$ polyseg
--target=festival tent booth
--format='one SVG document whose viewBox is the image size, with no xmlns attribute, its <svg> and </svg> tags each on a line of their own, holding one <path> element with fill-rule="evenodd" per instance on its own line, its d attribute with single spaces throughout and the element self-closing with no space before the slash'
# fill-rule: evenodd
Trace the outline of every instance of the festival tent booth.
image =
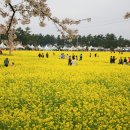
<svg viewBox="0 0 130 130">
<path fill-rule="evenodd" d="M 7 46 L 2 43 L 0 45 L 1 50 L 2 49 L 7 49 Z"/>
<path fill-rule="evenodd" d="M 83 50 L 83 47 L 79 46 L 77 46 L 77 50 Z"/>
<path fill-rule="evenodd" d="M 113 50 L 115 51 L 123 51 L 123 48 L 118 46 L 118 47 Z"/>
<path fill-rule="evenodd" d="M 27 44 L 26 49 L 30 50 L 34 50 L 36 48 L 32 45 Z"/>
<path fill-rule="evenodd" d="M 65 46 L 61 49 L 64 50 L 68 50 L 69 48 Z"/>
<path fill-rule="evenodd" d="M 100 47 L 100 46 L 96 48 L 98 51 L 104 51 L 104 47 Z"/>
<path fill-rule="evenodd" d="M 48 47 L 47 44 L 44 48 L 44 50 L 51 50 L 51 47 Z"/>
<path fill-rule="evenodd" d="M 71 51 L 73 51 L 77 50 L 77 47 L 76 49 L 73 45 L 72 47 L 68 49 Z"/>
<path fill-rule="evenodd" d="M 16 45 L 15 49 L 18 50 L 22 50 L 26 48 L 21 45 L 22 44 L 17 44 L 19 45 Z"/>
<path fill-rule="evenodd" d="M 112 49 L 108 48 L 104 48 L 104 51 L 110 51 Z"/>
<path fill-rule="evenodd" d="M 27 44 L 26 49 L 30 50 L 34 50 L 35 49 L 34 45 L 31 45 Z"/>
<path fill-rule="evenodd" d="M 35 48 L 33 44 L 32 46 L 31 44 L 30 49 L 34 50 Z"/>
<path fill-rule="evenodd" d="M 30 45 L 28 43 L 25 48 L 26 50 L 30 50 Z"/>
<path fill-rule="evenodd" d="M 98 47 L 95 47 L 92 46 L 88 47 L 88 50 L 91 51 L 97 51 L 98 49 Z"/>
<path fill-rule="evenodd" d="M 83 50 L 86 50 L 87 48 L 87 46 L 85 46 L 84 45 Z"/>
<path fill-rule="evenodd" d="M 91 51 L 95 48 L 93 46 L 89 46 L 88 49 L 90 51 Z"/>
<path fill-rule="evenodd" d="M 51 50 L 57 50 L 59 49 L 55 46 L 52 46 Z"/>
<path fill-rule="evenodd" d="M 123 51 L 130 52 L 130 47 L 125 47 L 124 46 Z"/>
<path fill-rule="evenodd" d="M 44 48 L 39 45 L 38 45 L 37 49 L 39 50 L 43 50 Z"/>
<path fill-rule="evenodd" d="M 115 51 L 123 51 L 130 52 L 130 47 L 118 47 L 113 50 Z"/>
</svg>

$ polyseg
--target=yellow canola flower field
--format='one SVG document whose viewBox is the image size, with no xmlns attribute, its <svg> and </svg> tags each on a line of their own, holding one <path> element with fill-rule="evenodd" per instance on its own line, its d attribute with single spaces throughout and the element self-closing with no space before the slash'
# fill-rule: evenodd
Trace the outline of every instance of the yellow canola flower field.
<svg viewBox="0 0 130 130">
<path fill-rule="evenodd" d="M 12 56 L 4 55 L 0 56 L 0 129 L 3 130 L 11 129 L 14 130 L 32 130 L 30 129 L 37 130 L 130 130 L 130 65 L 119 65 L 118 61 L 120 57 L 130 57 L 130 52 L 124 52 L 123 54 L 106 52 L 96 52 L 92 52 L 92 58 L 89 57 L 90 52 L 63 52 L 57 51 L 53 56 L 53 51 L 49 52 L 49 58 L 39 58 L 38 55 L 39 51 L 14 51 Z M 68 59 L 59 59 L 59 55 L 62 53 L 72 55 L 73 53 L 78 56 L 82 53 L 83 57 L 83 61 L 77 61 L 78 64 L 75 66 L 68 66 Z M 10 62 L 14 62 L 16 64 L 14 66 L 4 67 L 3 62 L 6 57 L 8 57 Z M 115 64 L 111 64 L 109 63 L 111 55 L 116 57 L 117 59 Z M 94 57 L 94 53 L 97 53 L 98 57 Z M 8 54 L 5 50 L 4 54 Z M 47 54 L 43 50 L 44 55 Z"/>
</svg>

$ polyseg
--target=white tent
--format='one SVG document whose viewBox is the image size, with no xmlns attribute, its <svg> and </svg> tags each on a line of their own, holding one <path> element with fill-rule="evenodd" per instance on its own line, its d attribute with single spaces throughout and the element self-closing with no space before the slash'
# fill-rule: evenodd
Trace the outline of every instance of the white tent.
<svg viewBox="0 0 130 130">
<path fill-rule="evenodd" d="M 70 49 L 69 48 L 65 46 L 61 49 L 66 50 Z"/>
<path fill-rule="evenodd" d="M 97 47 L 97 50 L 102 51 L 104 50 L 104 47 L 99 47 L 101 46 Z"/>
<path fill-rule="evenodd" d="M 51 50 L 57 50 L 57 47 L 56 46 L 52 46 Z"/>
<path fill-rule="evenodd" d="M 86 50 L 87 46 L 85 46 L 84 45 L 83 50 Z"/>
<path fill-rule="evenodd" d="M 18 49 L 25 49 L 25 47 L 24 47 L 20 44 L 18 44 L 18 46 L 17 44 L 15 48 Z"/>
<path fill-rule="evenodd" d="M 30 46 L 31 45 L 27 44 L 27 47 L 30 48 Z"/>
<path fill-rule="evenodd" d="M 42 48 L 39 44 L 37 48 L 39 49 L 37 50 L 43 50 L 43 46 Z"/>
<path fill-rule="evenodd" d="M 44 48 L 44 50 L 50 50 L 52 48 L 50 48 L 46 45 Z"/>
<path fill-rule="evenodd" d="M 83 47 L 79 46 L 76 48 L 79 50 L 83 50 Z"/>
<path fill-rule="evenodd" d="M 116 51 L 123 50 L 123 48 L 118 46 L 118 47 L 114 49 Z"/>
<path fill-rule="evenodd" d="M 2 43 L 0 44 L 0 48 L 5 49 L 8 47 Z"/>
<path fill-rule="evenodd" d="M 90 51 L 95 48 L 92 46 L 91 46 L 87 48 L 89 49 L 88 50 Z"/>
<path fill-rule="evenodd" d="M 35 49 L 34 45 L 30 45 L 30 47 L 29 48 L 33 50 L 34 49 Z"/>
<path fill-rule="evenodd" d="M 72 51 L 73 50 L 78 50 L 73 46 L 70 48 L 68 49 Z"/>
</svg>

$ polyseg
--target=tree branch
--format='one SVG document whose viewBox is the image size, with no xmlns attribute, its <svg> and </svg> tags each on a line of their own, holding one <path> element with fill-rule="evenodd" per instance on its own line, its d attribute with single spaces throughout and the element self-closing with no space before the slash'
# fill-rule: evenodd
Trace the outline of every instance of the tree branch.
<svg viewBox="0 0 130 130">
<path fill-rule="evenodd" d="M 16 11 L 14 10 L 13 6 L 9 3 L 10 8 L 12 9 L 13 13 L 11 17 L 11 18 L 8 28 L 7 33 L 7 35 L 11 27 L 14 16 Z"/>
<path fill-rule="evenodd" d="M 55 19 L 53 19 L 53 18 L 45 14 L 43 11 L 42 12 L 45 16 L 47 16 L 51 21 L 53 21 L 57 29 L 58 29 L 58 31 L 60 31 L 61 33 L 63 33 L 63 31 L 65 31 L 63 25 L 55 20 Z M 59 25 L 64 30 L 62 31 L 58 27 L 57 25 Z M 58 24 L 56 25 L 56 24 Z"/>
</svg>

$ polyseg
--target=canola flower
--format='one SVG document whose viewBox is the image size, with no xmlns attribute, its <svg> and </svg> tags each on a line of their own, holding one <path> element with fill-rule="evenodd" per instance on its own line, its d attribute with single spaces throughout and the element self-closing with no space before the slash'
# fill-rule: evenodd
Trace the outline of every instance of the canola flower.
<svg viewBox="0 0 130 130">
<path fill-rule="evenodd" d="M 83 60 L 78 62 L 78 66 L 67 66 L 68 61 L 65 59 L 59 59 L 60 52 L 56 52 L 54 57 L 53 52 L 49 52 L 49 58 L 38 58 L 38 51 L 14 51 L 12 56 L 8 56 L 10 61 L 15 63 L 15 66 L 3 67 L 3 61 L 7 56 L 0 56 L 0 124 L 0 129 L 30 129 L 47 130 L 52 129 L 57 130 L 105 130 L 103 129 L 114 130 L 126 130 L 130 129 L 130 79 L 129 81 L 130 73 L 130 65 L 118 65 L 118 59 L 121 57 L 129 57 L 130 53 L 126 52 L 120 55 L 118 52 L 112 54 L 109 52 L 96 52 L 98 55 L 98 57 L 94 57 L 95 52 L 91 52 L 93 57 L 89 58 L 89 52 L 65 52 L 63 53 L 71 55 L 73 53 L 79 56 L 82 53 L 83 55 Z M 110 64 L 109 61 L 110 55 L 115 55 L 117 59 L 115 64 Z"/>
</svg>

